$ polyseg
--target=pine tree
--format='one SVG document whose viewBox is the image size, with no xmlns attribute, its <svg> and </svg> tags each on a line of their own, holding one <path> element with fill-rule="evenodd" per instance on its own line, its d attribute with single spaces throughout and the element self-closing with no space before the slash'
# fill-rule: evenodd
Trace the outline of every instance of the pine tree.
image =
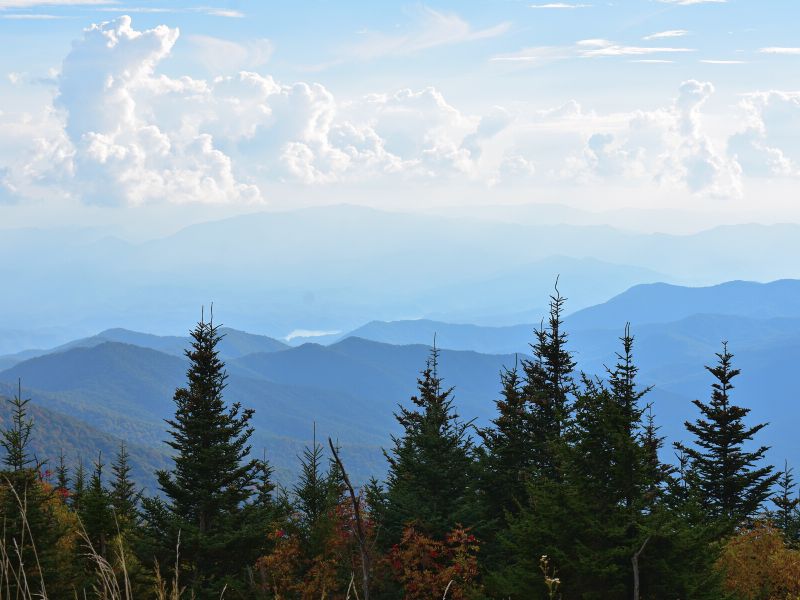
<svg viewBox="0 0 800 600">
<path fill-rule="evenodd" d="M 236 403 L 227 408 L 223 396 L 227 374 L 216 350 L 221 336 L 212 316 L 211 322 L 201 320 L 191 333 L 192 343 L 186 354 L 191 364 L 187 372 L 188 386 L 176 390 L 174 397 L 176 408 L 175 417 L 167 421 L 171 438 L 167 443 L 175 452 L 171 471 L 157 471 L 157 480 L 166 502 L 149 499 L 144 505 L 149 530 L 161 547 L 159 554 L 166 570 L 174 553 L 180 535 L 181 558 L 188 564 L 183 571 L 189 590 L 200 599 L 217 598 L 225 585 L 235 586 L 241 572 L 258 558 L 266 527 L 266 523 L 254 523 L 246 506 L 253 495 L 258 461 L 250 458 L 249 440 L 253 431 L 250 422 L 253 412 Z"/>
<path fill-rule="evenodd" d="M 56 480 L 57 484 L 56 491 L 62 499 L 66 502 L 70 494 L 69 489 L 70 481 L 69 470 L 66 463 L 66 459 L 62 448 L 59 454 L 59 461 L 56 470 Z"/>
<path fill-rule="evenodd" d="M 581 385 L 572 387 L 572 412 L 563 432 L 558 455 L 559 477 L 538 476 L 531 479 L 527 489 L 529 498 L 517 515 L 511 515 L 508 531 L 501 534 L 499 543 L 506 558 L 495 566 L 488 579 L 490 588 L 500 597 L 525 598 L 543 597 L 545 593 L 538 571 L 538 561 L 544 554 L 563 576 L 565 597 L 597 598 L 633 596 L 635 573 L 643 574 L 645 562 L 650 580 L 640 577 L 640 587 L 647 592 L 653 573 L 660 570 L 658 545 L 653 539 L 660 534 L 662 514 L 660 503 L 668 472 L 657 456 L 662 443 L 652 418 L 646 420 L 643 399 L 650 389 L 639 387 L 633 355 L 633 337 L 626 325 L 616 366 L 607 369 L 608 382 L 582 375 Z M 642 548 L 648 545 L 648 553 L 644 554 Z"/>
<path fill-rule="evenodd" d="M 534 332 L 536 340 L 531 346 L 534 360 L 526 359 L 522 364 L 525 378 L 523 392 L 530 409 L 530 426 L 533 438 L 532 447 L 538 472 L 547 477 L 559 477 L 559 454 L 563 435 L 569 423 L 571 412 L 570 402 L 575 390 L 573 375 L 576 364 L 572 354 L 567 348 L 568 336 L 563 329 L 563 313 L 566 300 L 560 293 L 556 284 L 555 293 L 551 295 L 547 328 L 543 325 Z"/>
<path fill-rule="evenodd" d="M 717 564 L 720 548 L 718 543 L 720 532 L 718 525 L 708 518 L 698 480 L 698 476 L 692 467 L 692 460 L 682 449 L 677 448 L 676 458 L 677 466 L 670 471 L 666 484 L 664 503 L 666 507 L 665 539 L 661 542 L 666 564 L 663 570 L 662 585 L 654 591 L 667 590 L 671 593 L 660 595 L 670 597 L 715 600 L 726 596 L 721 587 L 721 579 Z"/>
<path fill-rule="evenodd" d="M 795 548 L 800 542 L 800 497 L 795 490 L 796 486 L 793 475 L 793 470 L 786 461 L 777 483 L 779 489 L 772 499 L 775 509 L 772 514 L 775 525 L 782 531 L 787 543 Z"/>
<path fill-rule="evenodd" d="M 688 456 L 708 516 L 719 524 L 723 531 L 730 532 L 755 514 L 770 495 L 770 491 L 779 476 L 772 473 L 772 466 L 757 467 L 766 454 L 768 447 L 762 446 L 751 452 L 746 452 L 743 446 L 767 425 L 763 423 L 748 427 L 743 420 L 751 410 L 731 404 L 730 394 L 734 387 L 731 382 L 741 371 L 732 367 L 733 354 L 728 351 L 727 343 L 723 343 L 722 352 L 717 353 L 718 365 L 706 368 L 714 377 L 710 402 L 692 401 L 703 415 L 693 423 L 686 421 L 686 429 L 695 436 L 694 446 L 675 445 Z"/>
<path fill-rule="evenodd" d="M 300 528 L 304 542 L 306 556 L 315 557 L 323 551 L 325 541 L 329 532 L 328 517 L 331 506 L 330 490 L 328 478 L 323 470 L 324 456 L 323 447 L 317 443 L 315 434 L 310 447 L 306 447 L 300 460 L 301 470 L 298 481 L 294 488 L 295 504 L 297 510 L 300 515 Z"/>
<path fill-rule="evenodd" d="M 255 502 L 258 507 L 267 511 L 271 512 L 275 506 L 275 500 L 274 496 L 276 488 L 273 478 L 274 470 L 267 459 L 266 450 L 264 450 L 262 459 L 258 461 L 256 472 L 256 486 L 257 492 Z"/>
<path fill-rule="evenodd" d="M 385 453 L 389 466 L 386 497 L 384 530 L 387 534 L 384 541 L 398 541 L 404 527 L 413 522 L 420 531 L 437 539 L 442 539 L 456 525 L 474 526 L 478 522 L 473 443 L 468 435 L 469 423 L 462 422 L 453 407 L 452 388 L 443 388 L 438 372 L 439 351 L 434 345 L 425 368 L 418 379 L 418 394 L 411 398 L 413 408 L 401 407 L 395 416 L 402 429 L 401 436 L 393 436 L 393 448 Z"/>
<path fill-rule="evenodd" d="M 17 393 L 13 398 L 7 400 L 11 408 L 10 427 L 0 432 L 0 443 L 5 451 L 3 462 L 6 468 L 0 474 L 0 513 L 3 519 L 3 543 L 12 565 L 8 568 L 18 571 L 14 577 L 6 570 L 9 580 L 3 582 L 3 591 L 14 597 L 60 596 L 69 584 L 63 577 L 59 567 L 58 542 L 65 532 L 63 523 L 59 521 L 56 507 L 61 502 L 56 498 L 53 488 L 42 480 L 41 470 L 44 465 L 31 455 L 29 446 L 34 429 L 33 419 L 28 415 L 29 398 L 23 398 L 21 385 L 19 381 Z"/>
<path fill-rule="evenodd" d="M 131 467 L 129 463 L 129 456 L 125 443 L 121 442 L 114 461 L 111 467 L 112 475 L 110 493 L 111 504 L 121 531 L 125 531 L 136 523 L 137 517 L 137 508 L 140 494 L 136 489 L 135 483 L 130 478 Z"/>
<path fill-rule="evenodd" d="M 294 488 L 294 493 L 297 499 L 298 506 L 304 516 L 304 520 L 309 523 L 314 523 L 325 513 L 328 490 L 322 468 L 323 458 L 323 447 L 314 440 L 311 447 L 306 447 L 300 460 L 301 469 L 298 481 Z"/>
<path fill-rule="evenodd" d="M 607 368 L 607 382 L 584 380 L 583 389 L 577 396 L 565 478 L 572 491 L 573 518 L 582 524 L 576 535 L 573 578 L 583 588 L 582 597 L 591 598 L 597 589 L 612 595 L 632 597 L 638 579 L 640 593 L 651 596 L 655 591 L 647 589 L 652 581 L 657 585 L 661 578 L 652 576 L 659 556 L 658 539 L 664 535 L 662 529 L 663 513 L 661 501 L 669 470 L 660 463 L 658 452 L 662 444 L 649 407 L 642 401 L 651 388 L 639 386 L 637 379 L 638 370 L 633 357 L 634 339 L 627 324 L 621 340 L 622 349 L 613 368 Z"/>
<path fill-rule="evenodd" d="M 79 512 L 85 495 L 87 484 L 86 475 L 86 471 L 84 466 L 82 457 L 79 457 L 75 472 L 73 479 L 73 484 L 70 497 L 70 506 L 74 511 Z"/>
<path fill-rule="evenodd" d="M 103 471 L 105 466 L 102 460 L 102 455 L 98 453 L 98 457 L 94 464 L 94 468 L 83 496 L 80 509 L 78 513 L 81 519 L 84 530 L 94 552 L 107 559 L 110 557 L 110 541 L 116 534 L 116 525 L 112 505 L 112 499 L 103 482 Z"/>
<path fill-rule="evenodd" d="M 501 373 L 502 397 L 495 402 L 498 415 L 492 422 L 492 427 L 480 429 L 479 434 L 483 442 L 480 452 L 480 471 L 482 492 L 487 511 L 487 517 L 491 519 L 498 525 L 504 522 L 506 512 L 515 513 L 527 497 L 527 485 L 533 473 L 534 462 L 533 441 L 530 425 L 528 404 L 522 392 L 522 382 L 516 364 L 513 369 L 504 369 Z"/>
<path fill-rule="evenodd" d="M 28 405 L 31 399 L 22 397 L 21 384 L 21 379 L 18 383 L 18 391 L 16 396 L 9 401 L 12 409 L 11 426 L 2 432 L 0 443 L 6 452 L 2 462 L 11 472 L 16 473 L 31 469 L 37 470 L 42 466 L 31 458 L 28 448 L 34 424 L 32 419 L 28 415 Z"/>
</svg>

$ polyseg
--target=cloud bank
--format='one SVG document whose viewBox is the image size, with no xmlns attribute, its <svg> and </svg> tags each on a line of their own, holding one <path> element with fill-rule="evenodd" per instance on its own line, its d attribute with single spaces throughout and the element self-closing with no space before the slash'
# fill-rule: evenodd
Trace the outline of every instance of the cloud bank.
<svg viewBox="0 0 800 600">
<path fill-rule="evenodd" d="M 264 190 L 271 184 L 285 182 L 303 185 L 443 185 L 468 182 L 480 186 L 542 186 L 650 185 L 709 197 L 741 197 L 743 177 L 800 177 L 800 94 L 774 91 L 749 94 L 740 101 L 741 127 L 728 137 L 711 136 L 703 110 L 715 91 L 711 82 L 687 80 L 660 107 L 613 114 L 598 114 L 573 100 L 550 110 L 496 106 L 476 115 L 458 108 L 434 87 L 380 91 L 353 98 L 340 98 L 326 86 L 311 82 L 279 82 L 265 72 L 273 49 L 268 40 L 244 42 L 197 36 L 182 40 L 179 29 L 163 26 L 137 31 L 128 15 L 87 28 L 72 47 L 52 81 L 56 89 L 52 103 L 22 114 L 0 112 L 0 134 L 6 142 L 0 150 L 0 202 L 19 202 L 40 197 L 65 197 L 102 205 L 139 205 L 151 203 L 258 203 L 270 201 Z M 531 49 L 507 60 L 542 60 L 568 52 L 585 59 L 688 51 L 682 48 L 626 46 L 599 39 L 582 41 L 569 48 Z M 209 77 L 169 76 L 159 69 L 179 42 L 207 50 Z M 463 37 L 484 35 L 451 21 L 449 27 Z"/>
</svg>

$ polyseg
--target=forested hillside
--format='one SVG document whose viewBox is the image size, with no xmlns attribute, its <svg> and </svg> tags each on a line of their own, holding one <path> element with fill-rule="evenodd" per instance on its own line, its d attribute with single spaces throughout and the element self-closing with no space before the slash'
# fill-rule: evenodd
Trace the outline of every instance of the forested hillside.
<svg viewBox="0 0 800 600">
<path fill-rule="evenodd" d="M 417 345 L 396 346 L 349 337 L 328 347 L 307 344 L 291 349 L 201 320 L 191 333 L 183 358 L 173 352 L 178 340 L 123 332 L 107 333 L 16 363 L 2 378 L 36 382 L 35 392 L 6 385 L 1 438 L 5 453 L 0 498 L 7 524 L 0 585 L 20 597 L 177 598 L 488 598 L 793 598 L 800 594 L 800 503 L 791 470 L 796 454 L 769 461 L 776 425 L 765 422 L 768 403 L 739 359 L 735 341 L 695 346 L 683 381 L 672 383 L 697 391 L 692 409 L 684 402 L 682 430 L 665 439 L 659 407 L 664 404 L 640 369 L 640 339 L 628 324 L 609 343 L 612 359 L 590 373 L 579 366 L 562 296 L 555 291 L 547 319 L 532 331 L 528 355 L 489 355 Z M 689 317 L 671 333 L 678 342 L 692 333 L 711 338 L 745 317 L 704 319 L 705 329 Z M 767 319 L 738 330 L 738 339 L 756 349 L 779 330 L 791 337 L 785 323 Z M 663 340 L 673 323 L 644 326 L 643 341 Z M 768 353 L 763 368 L 785 364 Z M 303 427 L 314 433 L 303 449 Z M 389 395 L 405 394 L 399 404 L 387 400 Z M 484 373 L 497 374 L 490 387 Z M 380 447 L 385 461 L 373 460 Z"/>
</svg>

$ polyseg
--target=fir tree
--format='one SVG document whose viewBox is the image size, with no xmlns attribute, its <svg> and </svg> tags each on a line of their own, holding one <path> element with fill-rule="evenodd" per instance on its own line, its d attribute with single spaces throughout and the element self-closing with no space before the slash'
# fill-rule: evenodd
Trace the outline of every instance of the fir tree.
<svg viewBox="0 0 800 600">
<path fill-rule="evenodd" d="M 306 447 L 300 460 L 301 469 L 298 481 L 294 488 L 294 493 L 297 500 L 297 506 L 303 516 L 303 520 L 310 530 L 320 520 L 327 510 L 328 490 L 326 478 L 322 468 L 324 457 L 322 446 L 316 442 L 315 436 L 310 447 Z"/>
<path fill-rule="evenodd" d="M 18 392 L 10 401 L 12 413 L 11 418 L 11 426 L 0 434 L 0 443 L 6 452 L 2 462 L 11 472 L 17 473 L 30 469 L 38 470 L 42 466 L 32 459 L 28 450 L 33 427 L 33 420 L 28 415 L 28 405 L 31 399 L 22 397 L 21 384 L 21 379 L 18 383 Z"/>
<path fill-rule="evenodd" d="M 62 448 L 59 454 L 59 461 L 56 470 L 56 481 L 57 485 L 56 490 L 57 492 L 65 502 L 70 494 L 69 490 L 70 482 L 69 470 L 66 463 L 66 459 Z"/>
<path fill-rule="evenodd" d="M 82 499 L 80 510 L 78 511 L 84 530 L 93 550 L 106 559 L 110 558 L 109 543 L 116 533 L 117 529 L 112 506 L 112 499 L 103 482 L 103 471 L 105 466 L 102 460 L 103 455 L 99 454 Z"/>
<path fill-rule="evenodd" d="M 522 392 L 522 382 L 516 364 L 513 369 L 506 369 L 501 373 L 502 397 L 495 402 L 498 415 L 492 422 L 492 427 L 479 430 L 483 445 L 480 451 L 480 468 L 482 492 L 487 510 L 487 516 L 499 525 L 505 518 L 507 512 L 515 513 L 526 498 L 528 482 L 532 474 L 535 460 L 527 400 Z"/>
<path fill-rule="evenodd" d="M 274 496 L 276 488 L 273 478 L 274 470 L 267 459 L 266 450 L 264 450 L 262 459 L 258 461 L 256 472 L 256 486 L 257 492 L 255 502 L 261 508 L 271 512 L 275 505 L 275 500 Z"/>
<path fill-rule="evenodd" d="M 795 490 L 796 486 L 793 475 L 793 469 L 788 466 L 787 460 L 777 482 L 778 490 L 772 499 L 775 509 L 772 514 L 775 525 L 782 531 L 788 544 L 794 547 L 800 543 L 800 501 L 800 497 Z"/>
<path fill-rule="evenodd" d="M 149 521 L 148 528 L 161 547 L 160 556 L 167 568 L 180 534 L 181 557 L 185 561 L 184 576 L 190 591 L 200 599 L 218 597 L 222 588 L 235 586 L 239 574 L 258 557 L 267 524 L 254 522 L 246 505 L 253 495 L 258 461 L 250 458 L 249 440 L 253 431 L 250 422 L 253 412 L 236 403 L 227 408 L 223 396 L 227 374 L 216 350 L 221 337 L 212 317 L 211 322 L 200 321 L 191 333 L 192 343 L 186 354 L 191 364 L 187 372 L 188 386 L 176 390 L 174 397 L 176 408 L 175 417 L 167 421 L 171 438 L 167 443 L 175 452 L 171 471 L 157 471 L 157 479 L 166 502 L 149 499 L 144 506 Z"/>
<path fill-rule="evenodd" d="M 477 499 L 474 472 L 473 445 L 468 433 L 469 424 L 460 420 L 453 407 L 452 388 L 443 388 L 438 372 L 439 351 L 434 345 L 426 366 L 418 380 L 418 394 L 411 398 L 413 408 L 401 407 L 395 416 L 402 429 L 401 436 L 393 436 L 393 448 L 385 453 L 389 466 L 386 498 L 384 527 L 388 535 L 383 539 L 393 542 L 399 540 L 403 528 L 412 522 L 421 532 L 440 540 L 457 524 L 475 525 L 477 521 Z"/>
<path fill-rule="evenodd" d="M 564 596 L 585 598 L 632 597 L 638 564 L 647 562 L 647 573 L 652 576 L 659 550 L 651 538 L 659 533 L 661 520 L 659 502 L 668 470 L 661 465 L 657 455 L 662 441 L 652 420 L 646 420 L 643 398 L 650 389 L 639 387 L 633 355 L 633 338 L 626 326 L 616 365 L 608 370 L 608 382 L 583 376 L 581 386 L 572 388 L 572 413 L 563 432 L 558 455 L 559 477 L 538 476 L 531 479 L 527 487 L 528 499 L 517 515 L 511 515 L 508 531 L 501 534 L 499 544 L 505 557 L 488 577 L 490 589 L 501 597 L 524 598 L 543 597 L 545 591 L 538 575 L 538 560 L 545 554 L 563 576 Z M 640 583 L 645 591 L 652 591 L 646 579 Z M 641 549 L 649 544 L 647 555 Z"/>
<path fill-rule="evenodd" d="M 130 477 L 131 467 L 129 463 L 129 456 L 125 443 L 122 441 L 111 468 L 112 474 L 110 493 L 111 502 L 120 530 L 126 530 L 135 524 L 137 517 L 137 509 L 140 495 Z"/>
<path fill-rule="evenodd" d="M 532 449 L 535 454 L 535 465 L 541 475 L 552 477 L 558 477 L 559 453 L 564 432 L 569 423 L 571 412 L 571 400 L 575 390 L 573 375 L 576 364 L 571 352 L 567 349 L 568 335 L 563 329 L 563 313 L 566 300 L 560 293 L 556 283 L 555 292 L 550 298 L 550 305 L 547 327 L 543 325 L 535 331 L 535 342 L 531 345 L 534 360 L 523 360 L 524 381 L 523 392 L 529 405 Z"/>
<path fill-rule="evenodd" d="M 734 388 L 732 381 L 741 371 L 732 367 L 733 354 L 728 351 L 727 343 L 723 343 L 722 352 L 717 353 L 718 365 L 706 368 L 714 377 L 710 402 L 692 401 L 703 415 L 693 423 L 687 421 L 685 425 L 688 431 L 695 436 L 694 446 L 675 445 L 689 457 L 707 515 L 718 522 L 723 530 L 729 532 L 754 515 L 770 495 L 770 491 L 778 476 L 772 473 L 772 466 L 756 467 L 763 459 L 769 447 L 762 446 L 751 452 L 745 450 L 743 446 L 767 425 L 763 423 L 748 427 L 743 420 L 751 410 L 731 404 L 730 393 Z"/>
<path fill-rule="evenodd" d="M 4 584 L 3 593 L 8 593 L 10 597 L 58 597 L 66 592 L 69 582 L 60 570 L 58 541 L 65 532 L 63 523 L 59 521 L 55 506 L 61 503 L 56 497 L 52 487 L 43 481 L 40 471 L 43 465 L 32 456 L 29 445 L 34 429 L 34 421 L 28 414 L 29 398 L 23 398 L 21 385 L 19 381 L 17 393 L 13 398 L 7 400 L 11 408 L 10 427 L 0 432 L 0 443 L 5 451 L 3 462 L 6 468 L 0 474 L 0 513 L 3 519 L 3 544 L 9 554 L 10 568 L 16 571 L 13 578 L 7 570 L 9 578 Z"/>
<path fill-rule="evenodd" d="M 70 497 L 70 506 L 74 511 L 79 512 L 84 498 L 87 485 L 86 475 L 86 471 L 84 466 L 82 457 L 79 457 L 75 472 L 73 479 L 73 484 Z"/>
</svg>

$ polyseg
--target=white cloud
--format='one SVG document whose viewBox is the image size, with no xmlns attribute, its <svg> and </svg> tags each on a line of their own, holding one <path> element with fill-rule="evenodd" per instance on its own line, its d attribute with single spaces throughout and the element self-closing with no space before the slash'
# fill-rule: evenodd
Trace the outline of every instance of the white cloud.
<svg viewBox="0 0 800 600">
<path fill-rule="evenodd" d="M 668 30 L 655 33 L 645 36 L 642 39 L 647 41 L 657 39 L 677 38 L 686 36 L 689 32 L 686 30 L 681 29 L 679 30 Z"/>
<path fill-rule="evenodd" d="M 561 176 L 588 183 L 617 178 L 628 182 L 651 181 L 661 186 L 682 187 L 693 193 L 718 197 L 739 197 L 741 193 L 740 170 L 738 164 L 718 152 L 709 136 L 704 132 L 701 108 L 715 90 L 710 83 L 691 80 L 681 84 L 677 97 L 671 106 L 651 111 L 637 111 L 626 118 L 623 126 L 607 127 L 605 131 L 596 131 L 588 136 L 582 154 L 569 157 Z"/>
<path fill-rule="evenodd" d="M 687 6 L 689 5 L 710 4 L 716 4 L 727 3 L 728 0 L 658 0 L 663 3 Z"/>
<path fill-rule="evenodd" d="M 514 53 L 498 55 L 491 58 L 491 62 L 500 62 L 528 64 L 536 65 L 571 58 L 593 58 L 637 56 L 660 54 L 689 53 L 695 49 L 680 47 L 645 46 L 632 46 L 624 45 L 605 39 L 585 39 L 577 41 L 573 46 L 548 46 L 527 48 Z"/>
<path fill-rule="evenodd" d="M 242 69 L 254 69 L 262 66 L 270 60 L 274 49 L 270 40 L 262 39 L 241 43 L 216 37 L 204 35 L 192 35 L 187 37 L 188 42 L 192 47 L 191 58 L 215 74 L 228 73 Z"/>
<path fill-rule="evenodd" d="M 759 52 L 765 54 L 792 55 L 800 55 L 800 47 L 765 47 L 759 49 Z"/>
<path fill-rule="evenodd" d="M 285 83 L 250 69 L 268 59 L 268 46 L 261 58 L 252 58 L 249 42 L 206 38 L 180 39 L 178 30 L 163 26 L 140 31 L 125 17 L 88 28 L 71 49 L 54 81 L 58 94 L 54 104 L 26 114 L 0 113 L 0 185 L 3 197 L 73 197 L 96 203 L 203 202 L 258 202 L 273 182 L 362 185 L 447 185 L 466 182 L 488 186 L 523 186 L 610 185 L 687 191 L 698 195 L 730 198 L 741 194 L 741 176 L 800 176 L 800 95 L 777 92 L 749 95 L 742 101 L 743 127 L 733 136 L 709 133 L 703 110 L 714 89 L 710 83 L 691 80 L 682 84 L 676 98 L 636 111 L 598 114 L 573 100 L 549 109 L 531 104 L 492 107 L 472 113 L 453 103 L 437 88 L 405 89 L 344 99 L 322 84 L 307 82 Z M 530 49 L 502 59 L 523 62 L 571 58 L 597 59 L 599 50 L 645 62 L 665 61 L 653 55 L 603 39 L 586 39 L 566 47 Z M 164 74 L 160 66 L 182 42 L 196 52 L 203 44 L 229 57 L 214 68 L 220 72 L 204 79 Z M 30 84 L 26 77 L 16 74 L 17 87 Z"/>
<path fill-rule="evenodd" d="M 145 14 L 188 13 L 198 13 L 227 18 L 244 18 L 245 14 L 239 10 L 225 9 L 205 6 L 195 7 L 154 7 L 132 6 L 116 6 L 116 2 L 105 2 L 102 4 L 115 4 L 115 6 L 98 8 L 97 10 L 103 12 L 111 12 L 121 14 L 130 14 L 141 13 Z"/>
<path fill-rule="evenodd" d="M 353 58 L 372 59 L 390 56 L 401 56 L 440 46 L 458 44 L 492 38 L 502 35 L 510 29 L 510 23 L 502 23 L 483 29 L 473 29 L 471 25 L 456 14 L 437 11 L 426 7 L 421 7 L 416 13 L 416 22 L 412 30 L 402 34 L 365 31 L 361 33 L 362 40 L 346 49 L 346 54 Z"/>
<path fill-rule="evenodd" d="M 529 8 L 538 9 L 573 9 L 590 7 L 593 5 L 587 4 L 576 4 L 559 2 L 557 3 L 533 4 Z"/>
<path fill-rule="evenodd" d="M 209 8 L 204 11 L 207 15 L 223 17 L 228 18 L 244 18 L 245 14 L 239 10 L 225 9 L 213 8 Z"/>
<path fill-rule="evenodd" d="M 143 32 L 132 29 L 130 17 L 124 16 L 115 20 L 88 28 L 64 60 L 56 102 L 66 115 L 65 132 L 75 148 L 74 166 L 77 191 L 88 201 L 103 203 L 124 202 L 135 205 L 154 201 L 183 202 L 235 202 L 260 200 L 259 188 L 239 181 L 234 174 L 231 159 L 216 147 L 211 136 L 192 127 L 191 120 L 175 119 L 179 126 L 173 126 L 159 114 L 174 96 L 191 96 L 205 92 L 206 84 L 186 78 L 174 80 L 155 74 L 156 65 L 169 55 L 179 35 L 179 30 L 161 26 Z M 180 101 L 172 110 L 180 111 Z"/>
<path fill-rule="evenodd" d="M 39 13 L 34 14 L 26 13 L 12 13 L 4 14 L 0 13 L 0 19 L 9 20 L 52 20 L 63 19 L 63 16 Z"/>
<path fill-rule="evenodd" d="M 12 8 L 16 9 L 21 8 L 30 8 L 42 6 L 52 6 L 50 7 L 62 6 L 66 7 L 73 6 L 92 6 L 116 4 L 116 0 L 0 0 L 0 9 L 5 9 Z"/>
<path fill-rule="evenodd" d="M 702 59 L 698 61 L 705 64 L 728 65 L 732 65 L 747 64 L 747 61 L 738 60 L 716 59 Z"/>
<path fill-rule="evenodd" d="M 623 56 L 635 56 L 651 54 L 677 53 L 691 52 L 695 50 L 689 48 L 675 47 L 645 47 L 617 45 L 616 44 L 585 51 L 580 55 L 586 57 Z"/>
<path fill-rule="evenodd" d="M 743 128 L 731 137 L 728 143 L 728 152 L 741 166 L 747 175 L 771 177 L 776 176 L 800 175 L 800 105 L 800 92 L 767 91 L 745 95 L 741 103 Z"/>
</svg>

